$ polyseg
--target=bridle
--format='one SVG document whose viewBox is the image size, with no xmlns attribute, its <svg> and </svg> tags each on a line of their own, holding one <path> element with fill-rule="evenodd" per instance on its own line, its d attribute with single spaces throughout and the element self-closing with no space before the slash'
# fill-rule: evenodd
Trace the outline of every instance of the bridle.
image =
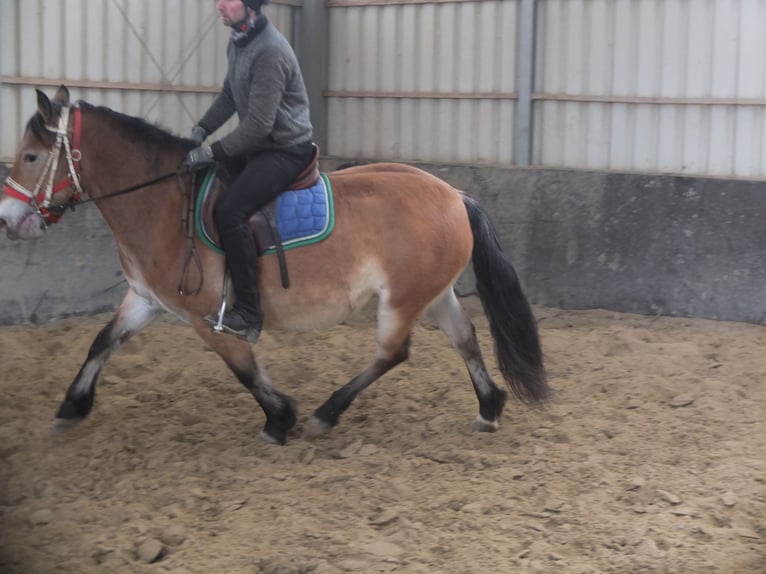
<svg viewBox="0 0 766 574">
<path fill-rule="evenodd" d="M 58 127 L 44 126 L 47 130 L 57 135 L 46 163 L 33 191 L 30 190 L 8 176 L 2 189 L 6 195 L 24 201 L 34 207 L 36 213 L 42 218 L 44 226 L 58 222 L 67 208 L 74 210 L 76 206 L 92 202 L 93 198 L 82 198 L 84 193 L 80 180 L 80 163 L 82 159 L 80 144 L 82 112 L 77 104 L 71 107 L 73 111 L 74 123 L 71 143 L 69 137 L 68 129 L 70 106 L 62 106 Z M 193 172 L 185 166 L 129 187 L 100 195 L 98 199 L 108 199 L 146 188 L 171 178 Z M 54 185 L 53 180 L 59 164 L 62 150 L 64 150 L 68 172 L 66 177 Z M 50 205 L 54 195 L 69 188 L 74 191 L 66 203 Z M 179 180 L 179 185 L 184 188 L 183 182 Z"/>
<path fill-rule="evenodd" d="M 45 124 L 44 128 L 50 132 L 56 134 L 56 139 L 50 151 L 48 159 L 33 190 L 28 189 L 10 177 L 6 178 L 3 189 L 8 196 L 24 201 L 31 205 L 46 224 L 58 223 L 67 205 L 51 206 L 51 201 L 55 193 L 70 189 L 74 192 L 69 200 L 72 204 L 80 202 L 83 191 L 80 181 L 80 165 L 82 154 L 80 149 L 81 119 L 81 110 L 76 104 L 71 107 L 73 111 L 73 133 L 71 143 L 68 128 L 69 124 L 70 106 L 62 106 L 57 127 Z M 67 176 L 59 182 L 54 184 L 54 179 L 59 165 L 63 149 L 67 167 Z"/>
</svg>

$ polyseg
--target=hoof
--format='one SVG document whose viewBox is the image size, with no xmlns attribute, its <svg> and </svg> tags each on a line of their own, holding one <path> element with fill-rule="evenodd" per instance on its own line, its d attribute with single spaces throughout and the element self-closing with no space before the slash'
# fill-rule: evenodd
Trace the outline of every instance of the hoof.
<svg viewBox="0 0 766 574">
<path fill-rule="evenodd" d="M 488 395 L 480 397 L 479 414 L 476 420 L 475 427 L 482 432 L 492 432 L 498 428 L 498 423 L 504 408 L 509 393 L 504 389 L 495 386 Z M 488 425 L 493 428 L 490 429 L 480 428 Z"/>
<path fill-rule="evenodd" d="M 52 426 L 50 431 L 51 435 L 58 435 L 63 434 L 71 430 L 80 424 L 85 418 L 57 418 L 54 422 Z"/>
<path fill-rule="evenodd" d="M 328 433 L 332 429 L 331 425 L 321 420 L 315 416 L 312 416 L 307 422 L 304 427 L 303 436 L 308 439 L 317 438 Z"/>
<path fill-rule="evenodd" d="M 474 423 L 474 429 L 479 432 L 495 432 L 499 429 L 499 424 L 498 420 L 491 421 L 486 419 L 480 415 L 478 415 Z"/>
<path fill-rule="evenodd" d="M 268 443 L 282 445 L 286 444 L 288 432 L 294 427 L 297 422 L 295 402 L 291 398 L 281 394 L 282 404 L 278 411 L 267 415 L 267 420 L 261 433 L 260 438 Z"/>
<path fill-rule="evenodd" d="M 259 435 L 260 439 L 267 443 L 281 446 L 286 444 L 286 436 L 282 437 L 275 437 L 268 433 L 264 430 L 262 430 Z"/>
<path fill-rule="evenodd" d="M 72 419 L 81 420 L 85 418 L 90 412 L 94 403 L 95 393 L 91 392 L 86 394 L 78 396 L 67 396 L 60 406 L 56 416 L 57 419 Z"/>
</svg>

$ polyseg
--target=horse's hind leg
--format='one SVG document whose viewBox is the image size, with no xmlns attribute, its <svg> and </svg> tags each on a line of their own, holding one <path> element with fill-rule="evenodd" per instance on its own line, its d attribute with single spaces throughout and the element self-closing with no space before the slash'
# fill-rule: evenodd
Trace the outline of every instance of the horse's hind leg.
<svg viewBox="0 0 766 574">
<path fill-rule="evenodd" d="M 292 400 L 274 389 L 266 371 L 259 365 L 252 351 L 250 344 L 234 337 L 212 333 L 208 324 L 200 321 L 193 321 L 193 326 L 200 337 L 220 356 L 242 384 L 250 391 L 266 415 L 266 422 L 261 435 L 264 440 L 276 444 L 285 444 L 288 431 L 295 425 L 297 420 Z"/>
<path fill-rule="evenodd" d="M 160 309 L 150 300 L 140 296 L 130 289 L 111 321 L 101 330 L 92 343 L 86 359 L 68 390 L 56 416 L 55 429 L 62 430 L 84 419 L 90 412 L 94 401 L 96 384 L 101 371 L 113 351 L 134 334 L 149 324 L 156 316 Z"/>
<path fill-rule="evenodd" d="M 306 425 L 305 434 L 309 437 L 318 436 L 327 432 L 338 423 L 340 415 L 348 408 L 359 393 L 392 368 L 409 358 L 410 334 L 415 317 L 405 316 L 392 310 L 382 299 L 378 309 L 378 347 L 375 360 L 346 384 L 331 395 L 329 399 L 318 408 Z"/>
<path fill-rule="evenodd" d="M 507 391 L 497 386 L 492 379 L 486 367 L 476 338 L 474 326 L 464 314 L 460 304 L 451 287 L 432 303 L 427 313 L 430 318 L 444 331 L 454 348 L 458 351 L 465 362 L 475 391 L 479 402 L 479 412 L 475 424 L 476 430 L 484 432 L 494 432 L 499 426 L 499 419 L 507 398 Z"/>
</svg>

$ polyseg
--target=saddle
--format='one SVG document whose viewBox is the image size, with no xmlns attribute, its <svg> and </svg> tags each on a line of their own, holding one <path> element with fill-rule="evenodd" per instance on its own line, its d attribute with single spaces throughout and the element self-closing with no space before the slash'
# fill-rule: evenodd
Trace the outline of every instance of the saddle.
<svg viewBox="0 0 766 574">
<path fill-rule="evenodd" d="M 202 222 L 210 238 L 217 245 L 221 244 L 213 218 L 213 211 L 215 203 L 220 194 L 232 183 L 242 171 L 220 163 L 216 165 L 215 174 L 217 181 L 213 188 L 203 199 L 201 210 Z M 255 239 L 257 254 L 261 255 L 268 250 L 271 245 L 278 246 L 281 242 L 274 220 L 276 198 L 249 217 L 248 223 Z M 291 185 L 285 191 L 309 188 L 319 180 L 320 174 L 318 166 L 319 160 L 319 147 L 313 143 L 313 150 L 312 159 Z"/>
</svg>

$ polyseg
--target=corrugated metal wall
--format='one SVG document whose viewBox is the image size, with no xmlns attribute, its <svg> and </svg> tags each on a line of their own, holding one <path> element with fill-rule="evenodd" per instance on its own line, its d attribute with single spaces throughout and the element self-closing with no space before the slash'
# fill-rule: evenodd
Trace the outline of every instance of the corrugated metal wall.
<svg viewBox="0 0 766 574">
<path fill-rule="evenodd" d="M 537 0 L 535 85 L 533 95 L 533 163 L 544 166 L 748 177 L 766 177 L 766 66 L 763 62 L 766 45 L 766 3 L 762 0 Z M 332 34 L 329 81 L 330 151 L 340 156 L 429 161 L 511 163 L 517 86 L 515 77 L 520 0 L 393 0 L 330 0 Z"/>
<path fill-rule="evenodd" d="M 228 31 L 220 22 L 213 0 L 2 0 L 0 8 L 2 51 L 0 62 L 2 81 L 0 120 L 0 158 L 6 162 L 13 158 L 27 121 L 37 107 L 33 88 L 40 87 L 52 94 L 58 84 L 67 84 L 74 99 L 82 99 L 156 122 L 176 133 L 186 135 L 219 90 L 225 74 Z M 294 2 L 275 3 L 268 7 L 269 18 L 289 37 Z M 232 129 L 232 121 L 221 130 Z"/>
<path fill-rule="evenodd" d="M 537 0 L 535 81 L 533 95 L 532 163 L 545 166 L 749 177 L 766 177 L 766 64 L 766 0 Z M 310 0 L 326 3 L 330 21 L 325 153 L 343 157 L 442 162 L 512 164 L 516 131 L 517 80 L 521 0 Z M 0 4 L 3 48 L 0 63 L 3 78 L 0 117 L 0 156 L 7 161 L 14 154 L 23 126 L 34 108 L 31 86 L 53 85 L 61 81 L 74 85 L 73 95 L 155 121 L 184 134 L 209 104 L 224 75 L 227 30 L 219 23 L 211 0 L 3 0 Z M 302 4 L 301 0 L 274 0 L 266 13 L 289 38 Z"/>
<path fill-rule="evenodd" d="M 331 2 L 330 23 L 331 33 L 328 88 L 330 122 L 328 132 L 329 150 L 338 156 L 459 162 L 510 163 L 512 155 L 517 1 L 427 3 L 353 6 L 353 2 Z"/>
<path fill-rule="evenodd" d="M 751 177 L 766 176 L 766 147 L 763 135 L 766 131 L 766 3 L 762 0 L 543 0 L 539 2 L 535 157 L 539 164 L 594 169 L 632 170 Z"/>
</svg>

